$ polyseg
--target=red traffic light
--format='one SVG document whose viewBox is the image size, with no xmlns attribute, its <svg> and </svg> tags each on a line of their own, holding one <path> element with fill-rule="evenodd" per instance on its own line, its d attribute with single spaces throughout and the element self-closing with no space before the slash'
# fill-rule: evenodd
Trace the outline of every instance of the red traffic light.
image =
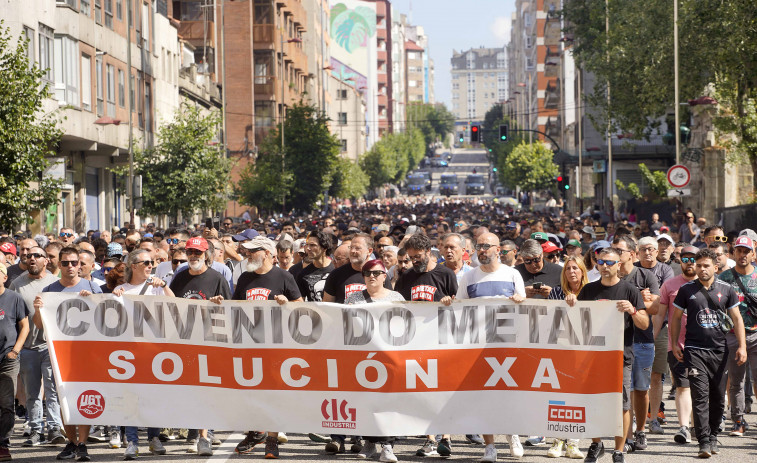
<svg viewBox="0 0 757 463">
<path fill-rule="evenodd" d="M 556 182 L 562 182 L 563 180 L 563 176 L 558 176 L 556 180 L 558 181 Z"/>
<path fill-rule="evenodd" d="M 478 132 L 478 126 L 472 126 L 471 129 L 472 132 Z"/>
</svg>

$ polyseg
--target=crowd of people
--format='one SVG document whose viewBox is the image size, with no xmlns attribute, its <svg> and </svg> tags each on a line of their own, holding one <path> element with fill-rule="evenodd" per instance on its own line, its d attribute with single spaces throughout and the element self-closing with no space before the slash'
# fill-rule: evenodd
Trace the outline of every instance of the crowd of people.
<svg viewBox="0 0 757 463">
<path fill-rule="evenodd" d="M 113 448 L 124 448 L 124 460 L 139 457 L 139 431 L 136 427 L 67 425 L 61 421 L 60 404 L 40 313 L 45 310 L 41 292 L 57 292 L 161 295 L 219 302 L 226 300 L 318 301 L 340 304 L 365 304 L 380 301 L 434 301 L 444 305 L 466 298 L 503 297 L 519 303 L 532 298 L 564 300 L 570 307 L 583 300 L 611 300 L 624 316 L 622 435 L 613 438 L 612 462 L 623 462 L 627 453 L 648 449 L 647 434 L 664 434 L 663 377 L 671 377 L 679 427 L 672 440 L 681 445 L 698 442 L 697 456 L 704 459 L 719 452 L 718 434 L 743 436 L 748 426 L 743 416 L 751 410 L 752 378 L 756 378 L 757 356 L 757 272 L 754 265 L 757 234 L 751 229 L 727 231 L 686 210 L 677 222 L 661 220 L 657 213 L 637 220 L 637 216 L 611 218 L 598 212 L 576 216 L 562 211 L 520 212 L 507 205 L 480 200 L 392 200 L 360 201 L 329 214 L 237 220 L 225 217 L 217 228 L 198 224 L 158 229 L 154 224 L 101 231 L 63 228 L 56 234 L 0 233 L 0 292 L 2 361 L 0 365 L 0 460 L 8 460 L 16 413 L 25 420 L 24 438 L 14 446 L 65 445 L 56 458 L 89 461 L 87 442 L 104 441 Z M 353 452 L 359 457 L 395 463 L 394 436 L 309 435 L 311 439 L 324 444 L 325 455 Z M 165 455 L 165 440 L 184 438 L 192 452 L 209 457 L 220 442 L 209 429 L 146 429 L 149 453 Z M 593 463 L 605 454 L 604 442 L 597 436 L 586 450 L 580 448 L 578 439 L 551 439 L 545 456 L 579 459 Z M 250 430 L 236 448 L 237 453 L 250 454 L 256 446 L 264 446 L 265 458 L 279 458 L 279 444 L 288 440 L 285 432 Z M 453 455 L 450 434 L 429 435 L 415 455 L 425 457 Z M 495 463 L 499 455 L 493 435 L 467 435 L 466 440 L 485 446 L 480 462 Z M 523 457 L 523 444 L 547 444 L 545 437 L 508 435 L 510 455 Z M 730 426 L 724 414 L 727 399 L 730 410 Z"/>
</svg>

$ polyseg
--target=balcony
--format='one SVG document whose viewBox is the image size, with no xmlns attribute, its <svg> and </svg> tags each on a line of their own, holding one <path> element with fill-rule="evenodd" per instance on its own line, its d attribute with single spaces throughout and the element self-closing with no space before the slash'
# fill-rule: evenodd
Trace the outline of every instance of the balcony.
<svg viewBox="0 0 757 463">
<path fill-rule="evenodd" d="M 291 14 L 294 18 L 294 22 L 299 25 L 304 27 L 306 23 L 306 18 L 307 18 L 305 10 L 300 1 L 294 0 L 283 0 L 284 5 L 282 9 L 285 13 Z"/>
<path fill-rule="evenodd" d="M 380 40 L 387 41 L 387 30 L 386 28 L 377 26 L 377 39 Z"/>
<path fill-rule="evenodd" d="M 272 76 L 258 76 L 254 78 L 254 96 L 256 101 L 276 101 L 277 91 L 279 87 L 277 78 Z"/>
<path fill-rule="evenodd" d="M 545 109 L 556 109 L 559 107 L 561 91 L 560 93 L 560 84 L 559 79 L 556 81 L 552 81 L 548 82 L 547 87 L 545 91 L 544 106 Z"/>
<path fill-rule="evenodd" d="M 384 49 L 384 51 L 378 51 L 377 54 L 377 61 L 380 62 L 386 62 L 387 60 L 387 53 Z"/>
<path fill-rule="evenodd" d="M 378 79 L 377 78 L 379 86 L 384 85 L 384 86 L 388 85 L 388 78 L 386 72 L 382 73 L 380 73 L 377 75 Z"/>
<path fill-rule="evenodd" d="M 179 26 L 178 35 L 194 46 L 202 46 L 204 38 L 206 38 L 208 46 L 215 47 L 215 26 L 213 22 L 195 21 L 181 21 Z"/>
<path fill-rule="evenodd" d="M 274 50 L 276 49 L 274 40 L 276 36 L 275 31 L 275 26 L 265 24 L 259 25 L 255 24 L 253 27 L 253 45 L 255 50 Z"/>
</svg>

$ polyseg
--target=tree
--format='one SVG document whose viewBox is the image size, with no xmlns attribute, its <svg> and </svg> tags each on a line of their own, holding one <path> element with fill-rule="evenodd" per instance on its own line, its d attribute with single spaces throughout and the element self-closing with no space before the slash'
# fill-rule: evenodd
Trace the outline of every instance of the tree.
<svg viewBox="0 0 757 463">
<path fill-rule="evenodd" d="M 668 0 L 647 0 L 641 9 L 638 2 L 630 0 L 611 0 L 607 12 L 604 3 L 590 0 L 569 0 L 563 12 L 568 34 L 572 36 L 577 64 L 596 75 L 596 84 L 587 99 L 589 104 L 599 109 L 599 113 L 589 113 L 598 129 L 604 131 L 608 118 L 613 123 L 612 131 L 620 130 L 634 134 L 639 138 L 648 137 L 658 129 L 658 119 L 673 111 L 674 104 L 673 53 L 673 7 Z M 757 96 L 757 43 L 754 39 L 757 20 L 757 4 L 750 0 L 679 0 L 679 85 L 681 101 L 698 98 L 710 87 L 720 103 L 720 113 L 715 126 L 738 140 L 731 148 L 742 153 L 749 160 L 753 171 L 757 174 L 757 120 L 754 109 Z M 612 90 L 609 106 L 606 97 L 607 82 Z M 609 35 L 605 31 L 605 15 L 609 16 Z"/>
<path fill-rule="evenodd" d="M 551 188 L 559 172 L 558 166 L 552 162 L 554 153 L 544 144 L 540 142 L 529 144 L 523 142 L 512 150 L 510 154 L 497 166 L 502 172 L 503 179 L 507 185 L 513 188 L 518 187 L 527 191 Z"/>
<path fill-rule="evenodd" d="M 406 109 L 407 117 L 407 126 L 421 131 L 423 137 L 427 148 L 431 149 L 432 144 L 439 140 L 444 140 L 447 134 L 451 133 L 454 128 L 455 117 L 442 103 L 432 104 L 418 102 L 409 104 Z"/>
<path fill-rule="evenodd" d="M 484 146 L 487 148 L 487 157 L 493 166 L 500 166 L 514 149 L 522 143 L 524 139 L 521 133 L 517 131 L 517 124 L 504 113 L 502 105 L 494 105 L 486 112 L 484 120 L 482 134 Z M 499 139 L 499 126 L 503 124 L 508 124 L 510 128 L 509 139 L 504 142 Z M 507 183 L 503 169 L 498 169 L 498 177 L 503 183 L 512 188 L 515 186 Z"/>
<path fill-rule="evenodd" d="M 371 149 L 361 157 L 359 164 L 362 169 L 369 177 L 369 186 L 372 188 L 377 188 L 392 181 L 396 176 L 398 171 L 397 164 L 396 155 L 386 144 L 379 141 L 373 145 Z"/>
<path fill-rule="evenodd" d="M 269 132 L 261 144 L 257 161 L 243 172 L 236 188 L 236 192 L 244 204 L 257 206 L 263 209 L 272 210 L 280 208 L 284 199 L 288 208 L 303 211 L 310 211 L 317 201 L 330 186 L 339 155 L 340 144 L 336 136 L 330 133 L 328 125 L 329 119 L 316 107 L 300 102 L 288 109 L 284 127 L 285 142 L 284 159 L 281 158 L 281 124 Z"/>
<path fill-rule="evenodd" d="M 158 132 L 156 146 L 145 150 L 136 150 L 135 155 L 136 173 L 142 176 L 143 190 L 143 206 L 141 211 L 148 214 L 164 214 L 176 219 L 179 213 L 186 215 L 203 211 L 216 211 L 224 209 L 230 191 L 229 187 L 230 163 L 219 149 L 212 143 L 218 134 L 220 123 L 220 115 L 215 113 L 204 116 L 199 108 L 185 103 L 176 112 L 173 121 L 162 126 Z"/>
<path fill-rule="evenodd" d="M 27 40 L 22 35 L 14 46 L 9 29 L 0 22 L 0 97 L 0 229 L 12 230 L 20 224 L 32 222 L 31 213 L 36 210 L 45 209 L 56 202 L 62 182 L 42 175 L 49 166 L 48 157 L 56 155 L 56 146 L 62 134 L 55 115 L 43 113 L 42 102 L 51 95 L 48 86 L 42 84 L 42 77 L 46 73 L 35 64 L 30 65 L 27 58 Z"/>
<path fill-rule="evenodd" d="M 330 195 L 338 198 L 357 198 L 366 193 L 370 180 L 368 175 L 363 171 L 358 163 L 348 159 L 340 157 L 337 161 L 331 186 L 329 192 Z"/>
</svg>

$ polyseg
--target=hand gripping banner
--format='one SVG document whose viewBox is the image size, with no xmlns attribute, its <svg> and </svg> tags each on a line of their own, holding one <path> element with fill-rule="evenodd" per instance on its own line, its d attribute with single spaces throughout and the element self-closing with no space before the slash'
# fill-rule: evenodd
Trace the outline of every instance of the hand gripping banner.
<svg viewBox="0 0 757 463">
<path fill-rule="evenodd" d="M 261 429 L 363 435 L 414 435 L 444 433 L 496 433 L 580 438 L 621 434 L 623 339 L 623 316 L 611 301 L 579 303 L 572 309 L 561 301 L 528 300 L 520 305 L 504 299 L 475 299 L 460 301 L 448 307 L 432 303 L 378 303 L 348 306 L 323 303 L 292 303 L 225 301 L 221 306 L 210 302 L 166 297 L 97 295 L 86 297 L 63 293 L 44 293 L 41 313 L 51 355 L 64 419 L 67 424 L 95 424 L 238 430 Z"/>
</svg>

